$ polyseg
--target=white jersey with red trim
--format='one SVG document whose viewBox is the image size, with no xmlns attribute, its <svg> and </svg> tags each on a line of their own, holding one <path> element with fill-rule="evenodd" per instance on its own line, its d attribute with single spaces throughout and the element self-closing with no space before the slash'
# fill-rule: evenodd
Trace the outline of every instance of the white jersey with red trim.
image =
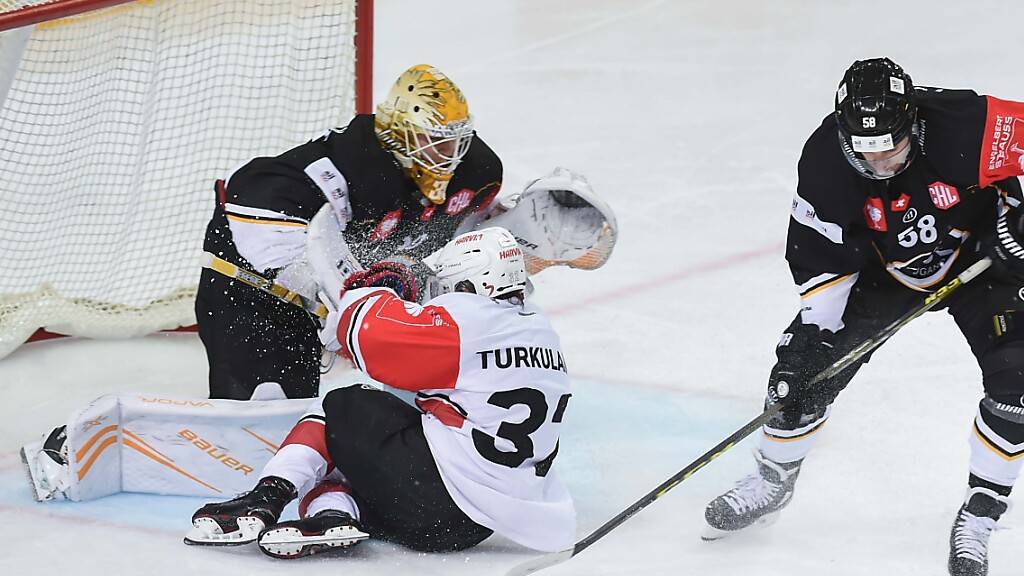
<svg viewBox="0 0 1024 576">
<path fill-rule="evenodd" d="M 423 410 L 423 430 L 450 497 L 472 520 L 526 547 L 549 552 L 571 547 L 575 539 L 575 511 L 569 494 L 551 466 L 558 450 L 559 429 L 570 397 L 570 382 L 557 334 L 536 307 L 492 300 L 475 294 L 455 293 L 439 296 L 422 306 L 399 299 L 392 291 L 376 287 L 347 291 L 323 331 L 326 347 L 352 357 L 357 366 L 372 378 L 393 387 L 417 392 L 416 404 Z"/>
</svg>

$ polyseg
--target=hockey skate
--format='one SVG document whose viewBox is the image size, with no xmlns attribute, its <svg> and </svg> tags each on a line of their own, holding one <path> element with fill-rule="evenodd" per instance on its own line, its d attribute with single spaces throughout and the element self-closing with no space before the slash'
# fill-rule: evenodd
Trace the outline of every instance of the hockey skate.
<svg viewBox="0 0 1024 576">
<path fill-rule="evenodd" d="M 259 535 L 258 544 L 262 552 L 273 557 L 283 559 L 297 558 L 333 549 L 348 548 L 369 537 L 361 528 L 358 522 L 345 512 L 327 509 L 320 512 L 313 516 L 298 520 L 283 522 L 266 529 Z"/>
<path fill-rule="evenodd" d="M 207 504 L 194 513 L 192 520 L 193 528 L 184 538 L 185 544 L 196 545 L 227 546 L 241 545 L 256 541 L 263 529 L 276 523 L 285 505 L 296 497 L 296 490 L 290 482 L 281 478 L 270 476 L 260 480 L 253 490 L 227 502 Z"/>
<path fill-rule="evenodd" d="M 21 457 L 29 477 L 29 481 L 33 489 L 33 493 L 37 501 L 44 501 L 67 498 L 65 491 L 70 485 L 66 439 L 66 427 L 63 425 L 53 429 L 39 441 L 25 446 L 21 450 Z"/>
<path fill-rule="evenodd" d="M 717 540 L 754 525 L 769 525 L 776 520 L 780 512 L 791 500 L 802 460 L 793 463 L 781 464 L 767 459 L 758 451 L 754 451 L 758 466 L 757 473 L 749 475 L 738 482 L 735 487 L 710 502 L 705 511 L 706 526 L 701 536 L 704 541 Z"/>
<path fill-rule="evenodd" d="M 1007 498 L 985 488 L 976 487 L 969 490 L 966 501 L 959 510 L 953 525 L 950 536 L 950 551 L 948 563 L 949 575 L 954 576 L 986 576 L 988 572 L 988 542 L 998 520 L 1009 508 L 1009 502 Z"/>
</svg>

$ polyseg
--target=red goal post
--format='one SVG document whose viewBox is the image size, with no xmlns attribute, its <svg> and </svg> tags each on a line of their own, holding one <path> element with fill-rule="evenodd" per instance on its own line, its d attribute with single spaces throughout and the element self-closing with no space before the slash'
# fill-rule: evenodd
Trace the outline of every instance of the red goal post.
<svg viewBox="0 0 1024 576">
<path fill-rule="evenodd" d="M 0 358 L 27 340 L 53 333 L 91 337 L 123 338 L 195 324 L 192 299 L 199 276 L 203 233 L 214 202 L 213 182 L 254 156 L 276 154 L 347 122 L 352 113 L 372 111 L 373 3 L 363 0 L 0 0 L 0 199 L 5 213 L 0 229 Z"/>
</svg>

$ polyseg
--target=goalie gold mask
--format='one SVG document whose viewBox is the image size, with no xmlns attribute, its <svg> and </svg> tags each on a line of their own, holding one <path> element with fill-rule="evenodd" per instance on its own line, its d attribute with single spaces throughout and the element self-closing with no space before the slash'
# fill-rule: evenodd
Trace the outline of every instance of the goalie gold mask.
<svg viewBox="0 0 1024 576">
<path fill-rule="evenodd" d="M 392 152 L 399 162 L 408 172 L 424 196 L 435 205 L 445 203 L 447 187 L 455 170 L 468 150 L 473 136 L 473 126 L 467 103 L 460 89 L 440 71 L 422 63 L 406 70 L 398 79 L 385 99 L 376 107 L 375 130 L 378 138 L 384 148 Z"/>
</svg>

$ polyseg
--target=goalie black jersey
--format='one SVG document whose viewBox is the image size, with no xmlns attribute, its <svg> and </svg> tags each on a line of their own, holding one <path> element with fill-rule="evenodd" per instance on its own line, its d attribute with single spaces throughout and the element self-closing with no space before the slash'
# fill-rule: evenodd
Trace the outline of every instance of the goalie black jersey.
<svg viewBox="0 0 1024 576">
<path fill-rule="evenodd" d="M 1024 172 L 1024 104 L 979 95 L 969 90 L 918 89 L 915 94 L 920 129 L 917 139 L 920 150 L 905 171 L 888 180 L 872 180 L 861 176 L 846 162 L 840 147 L 834 115 L 827 116 L 805 145 L 798 165 L 799 185 L 792 204 L 786 254 L 794 280 L 802 293 L 802 322 L 835 331 L 840 330 L 847 299 L 860 271 L 867 267 L 882 266 L 907 289 L 929 292 L 982 257 L 967 245 L 968 239 L 993 226 L 1001 203 L 1021 200 L 1021 187 L 1016 177 Z"/>
<path fill-rule="evenodd" d="M 443 246 L 466 218 L 487 208 L 499 192 L 503 168 L 497 155 L 476 135 L 449 184 L 446 202 L 438 206 L 427 201 L 391 153 L 380 146 L 374 131 L 373 115 L 356 115 L 347 127 L 326 132 L 323 136 L 274 157 L 257 157 L 232 173 L 217 191 L 238 253 L 256 271 L 270 275 L 300 257 L 304 251 L 306 226 L 320 208 L 329 202 L 340 222 L 347 223 L 344 234 L 351 250 L 364 266 L 388 258 L 401 257 L 409 263 L 416 262 Z"/>
</svg>

